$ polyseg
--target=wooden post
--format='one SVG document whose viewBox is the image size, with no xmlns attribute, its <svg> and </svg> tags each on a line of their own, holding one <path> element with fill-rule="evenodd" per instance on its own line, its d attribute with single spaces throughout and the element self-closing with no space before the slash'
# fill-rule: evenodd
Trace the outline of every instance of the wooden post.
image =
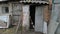
<svg viewBox="0 0 60 34">
<path fill-rule="evenodd" d="M 50 19 L 50 12 L 48 7 L 50 6 L 47 5 L 45 6 L 44 7 L 44 21 L 48 22 Z"/>
<path fill-rule="evenodd" d="M 52 0 L 49 0 L 49 9 L 51 12 L 52 8 Z"/>
<path fill-rule="evenodd" d="M 18 34 L 19 27 L 21 30 L 20 34 L 21 33 L 22 34 L 22 29 L 23 17 L 23 4 L 21 2 L 21 7 L 19 7 L 20 9 L 21 15 L 20 13 L 19 20 L 16 30 L 15 34 Z"/>
<path fill-rule="evenodd" d="M 59 5 L 57 5 L 53 4 L 52 8 L 52 12 L 50 22 L 48 26 L 48 34 L 55 34 L 55 32 L 57 28 L 59 23 L 58 18 L 59 13 L 58 8 Z"/>
<path fill-rule="evenodd" d="M 50 19 L 50 13 L 48 7 L 48 5 L 45 5 L 44 8 L 44 24 L 43 33 L 46 34 L 47 34 L 47 25 L 50 23 L 48 23 Z"/>
</svg>

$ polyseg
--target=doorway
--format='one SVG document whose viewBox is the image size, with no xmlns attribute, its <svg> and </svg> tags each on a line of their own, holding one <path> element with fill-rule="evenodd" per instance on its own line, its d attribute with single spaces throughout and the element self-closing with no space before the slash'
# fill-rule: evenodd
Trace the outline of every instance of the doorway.
<svg viewBox="0 0 60 34">
<path fill-rule="evenodd" d="M 35 25 L 35 5 L 30 5 L 30 29 L 34 29 Z"/>
<path fill-rule="evenodd" d="M 43 22 L 44 24 L 43 15 L 44 7 L 41 5 L 42 6 L 30 5 L 30 29 L 34 30 L 36 32 L 43 32 Z"/>
</svg>

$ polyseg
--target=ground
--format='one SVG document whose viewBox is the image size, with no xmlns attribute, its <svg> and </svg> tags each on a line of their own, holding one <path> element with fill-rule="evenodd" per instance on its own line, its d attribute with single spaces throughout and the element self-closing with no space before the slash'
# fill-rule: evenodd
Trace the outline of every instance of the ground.
<svg viewBox="0 0 60 34">
<path fill-rule="evenodd" d="M 12 26 L 14 27 L 11 27 L 7 29 L 0 29 L 0 34 L 15 34 L 16 32 L 16 26 Z M 27 31 L 21 33 L 21 30 L 19 30 L 17 34 L 42 34 L 42 33 L 31 31 L 33 30 L 29 31 L 31 30 Z"/>
<path fill-rule="evenodd" d="M 4 29 L 0 29 L 0 34 L 14 34 L 16 29 L 16 27 L 12 27 L 10 28 Z"/>
</svg>

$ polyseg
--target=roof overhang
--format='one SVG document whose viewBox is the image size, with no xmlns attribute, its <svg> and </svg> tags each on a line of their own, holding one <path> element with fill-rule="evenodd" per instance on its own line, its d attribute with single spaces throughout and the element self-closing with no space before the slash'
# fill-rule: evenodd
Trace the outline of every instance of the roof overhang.
<svg viewBox="0 0 60 34">
<path fill-rule="evenodd" d="M 32 3 L 39 4 L 37 3 L 42 4 L 49 4 L 49 2 L 43 1 L 27 1 L 29 2 L 25 1 L 20 1 L 20 3 L 30 3 L 34 4 Z"/>
<path fill-rule="evenodd" d="M 19 0 L 0 0 L 1 1 L 21 1 Z"/>
<path fill-rule="evenodd" d="M 0 0 L 1 1 L 9 1 L 7 0 Z"/>
</svg>

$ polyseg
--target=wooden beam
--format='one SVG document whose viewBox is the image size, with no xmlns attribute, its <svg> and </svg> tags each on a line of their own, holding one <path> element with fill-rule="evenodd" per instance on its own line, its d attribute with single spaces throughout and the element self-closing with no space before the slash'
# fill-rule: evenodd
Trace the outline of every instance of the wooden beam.
<svg viewBox="0 0 60 34">
<path fill-rule="evenodd" d="M 49 9 L 52 9 L 52 0 L 49 0 Z"/>
</svg>

